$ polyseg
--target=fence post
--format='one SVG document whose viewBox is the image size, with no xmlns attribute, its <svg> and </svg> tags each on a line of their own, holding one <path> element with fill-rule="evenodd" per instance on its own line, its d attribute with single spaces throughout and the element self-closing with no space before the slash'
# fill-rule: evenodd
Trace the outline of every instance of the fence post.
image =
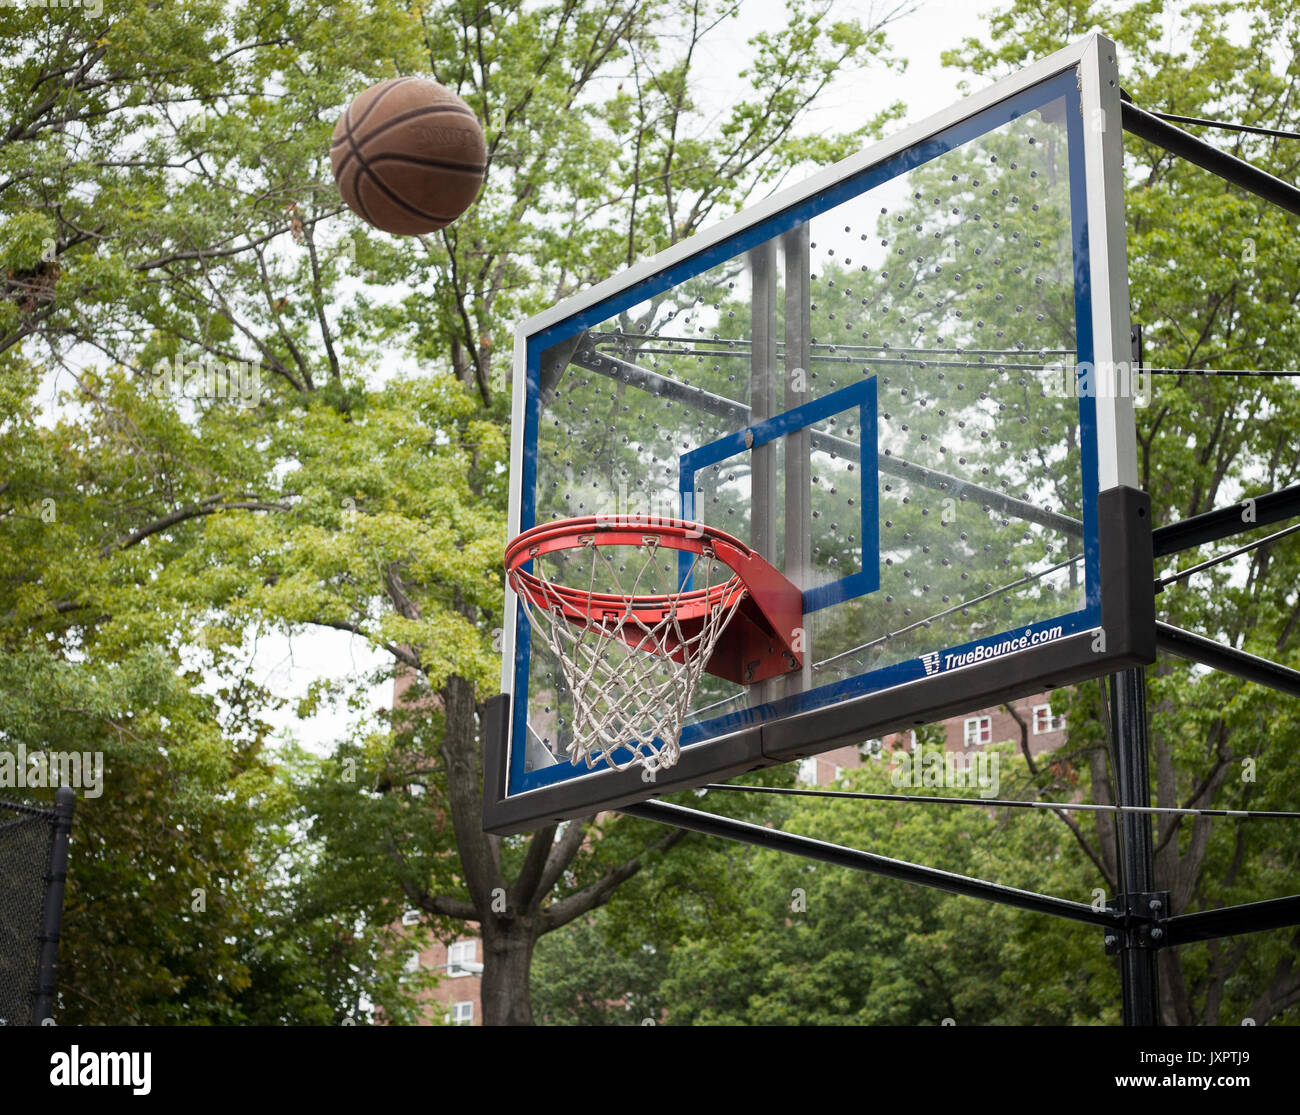
<svg viewBox="0 0 1300 1115">
<path fill-rule="evenodd" d="M 40 1025 L 53 1016 L 56 990 L 56 973 L 63 905 L 69 855 L 70 836 L 75 805 L 75 793 L 69 786 L 63 786 L 57 791 L 53 835 L 50 847 L 40 937 L 40 957 L 32 1023 Z"/>
</svg>

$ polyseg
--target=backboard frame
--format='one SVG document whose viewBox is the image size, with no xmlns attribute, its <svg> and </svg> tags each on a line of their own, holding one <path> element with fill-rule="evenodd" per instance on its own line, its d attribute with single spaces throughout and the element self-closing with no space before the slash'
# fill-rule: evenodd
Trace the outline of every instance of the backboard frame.
<svg viewBox="0 0 1300 1115">
<path fill-rule="evenodd" d="M 1084 475 L 1084 543 L 1089 574 L 1081 628 L 1036 645 L 1032 631 L 1016 629 L 968 645 L 969 664 L 951 669 L 914 660 L 882 671 L 871 692 L 851 692 L 803 709 L 797 701 L 757 722 L 742 716 L 697 746 L 684 746 L 678 764 L 669 770 L 584 772 L 555 782 L 511 791 L 512 760 L 519 765 L 525 727 L 527 631 L 521 626 L 517 600 L 507 591 L 503 641 L 503 693 L 490 703 L 484 726 L 484 829 L 501 833 L 516 832 L 780 763 L 1155 659 L 1155 640 L 1149 510 L 1145 495 L 1138 491 L 1133 398 L 1115 391 L 1079 398 Z M 1130 358 L 1119 89 L 1114 45 L 1103 36 L 1093 35 L 692 238 L 524 322 L 516 331 L 509 536 L 532 525 L 526 478 L 536 468 L 537 356 L 558 333 L 602 321 L 612 306 L 668 288 L 683 273 L 698 273 L 713 257 L 745 250 L 797 225 L 863 187 L 864 175 L 897 175 L 899 158 L 915 167 L 962 142 L 963 124 L 976 132 L 991 109 L 1016 114 L 1017 97 L 1031 101 L 1044 86 L 1070 88 L 1081 118 L 1071 137 L 1079 143 L 1087 209 L 1075 247 L 1078 356 L 1099 368 L 1127 365 Z M 683 474 L 738 446 L 734 433 L 683 456 Z M 788 433 L 793 420 L 779 416 L 749 425 L 749 444 Z"/>
</svg>

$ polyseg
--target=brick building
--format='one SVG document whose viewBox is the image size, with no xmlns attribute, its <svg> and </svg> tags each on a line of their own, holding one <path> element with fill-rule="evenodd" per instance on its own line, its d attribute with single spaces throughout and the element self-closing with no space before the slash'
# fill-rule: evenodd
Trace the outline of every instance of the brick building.
<svg viewBox="0 0 1300 1115">
<path fill-rule="evenodd" d="M 1021 727 L 1015 718 L 999 705 L 940 722 L 946 734 L 945 745 L 948 752 L 969 753 L 987 745 L 1012 741 L 1019 746 Z M 880 752 L 910 747 L 915 733 L 899 732 L 882 739 L 839 748 L 799 762 L 798 781 L 810 785 L 826 786 L 835 781 L 841 772 L 861 765 L 873 746 Z M 1013 703 L 1012 707 L 1024 723 L 1031 756 L 1058 748 L 1064 740 L 1065 718 L 1053 716 L 1047 695 L 1036 695 Z"/>
<path fill-rule="evenodd" d="M 436 971 L 441 978 L 438 986 L 422 996 L 427 1003 L 422 1024 L 442 1023 L 461 1025 L 482 1025 L 481 987 L 482 945 L 476 934 L 478 924 L 466 922 L 457 940 L 448 945 L 437 941 L 423 950 L 413 950 L 409 961 L 410 971 L 417 965 L 422 969 Z M 406 924 L 413 924 L 418 915 L 409 912 L 403 919 Z"/>
</svg>

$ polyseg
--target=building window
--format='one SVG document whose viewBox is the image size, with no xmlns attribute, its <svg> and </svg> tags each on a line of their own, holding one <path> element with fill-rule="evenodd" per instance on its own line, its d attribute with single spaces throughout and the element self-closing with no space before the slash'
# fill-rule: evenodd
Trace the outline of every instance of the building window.
<svg viewBox="0 0 1300 1115">
<path fill-rule="evenodd" d="M 405 910 L 402 916 L 402 922 L 403 926 L 414 926 L 420 924 L 420 914 L 418 910 Z"/>
<path fill-rule="evenodd" d="M 964 722 L 964 745 L 968 747 L 985 745 L 991 742 L 991 716 L 986 716 L 966 718 Z"/>
<path fill-rule="evenodd" d="M 404 965 L 404 972 L 407 974 L 414 974 L 418 972 L 421 966 L 421 953 L 417 950 L 410 953 Z"/>
<path fill-rule="evenodd" d="M 1050 705 L 1045 704 L 1033 706 L 1033 733 L 1037 735 L 1063 731 L 1065 727 L 1065 715 L 1053 716 Z"/>
<path fill-rule="evenodd" d="M 448 950 L 448 976 L 452 977 L 463 976 L 471 974 L 466 965 L 471 964 L 476 960 L 477 950 L 477 941 L 473 940 L 455 942 Z"/>
<path fill-rule="evenodd" d="M 474 1005 L 473 1001 L 459 1001 L 453 1003 L 450 1020 L 453 1025 L 471 1025 L 473 1020 Z"/>
<path fill-rule="evenodd" d="M 797 781 L 802 783 L 816 785 L 818 780 L 818 761 L 816 757 L 810 757 L 802 760 L 798 763 L 797 774 Z"/>
<path fill-rule="evenodd" d="M 867 740 L 861 747 L 861 753 L 864 758 L 879 759 L 882 755 L 884 747 L 882 739 L 873 738 Z"/>
</svg>

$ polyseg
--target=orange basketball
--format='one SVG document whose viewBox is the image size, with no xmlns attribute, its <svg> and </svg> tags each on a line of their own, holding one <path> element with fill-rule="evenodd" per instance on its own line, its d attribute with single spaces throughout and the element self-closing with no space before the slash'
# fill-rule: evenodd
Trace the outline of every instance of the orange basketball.
<svg viewBox="0 0 1300 1115">
<path fill-rule="evenodd" d="M 486 145 L 480 124 L 467 104 L 454 93 L 429 79 L 402 77 L 383 81 L 363 91 L 350 105 L 334 128 L 330 151 L 333 172 L 343 199 L 354 212 L 378 229 L 395 234 L 414 235 L 435 231 L 454 221 L 475 201 L 486 171 Z"/>
</svg>

